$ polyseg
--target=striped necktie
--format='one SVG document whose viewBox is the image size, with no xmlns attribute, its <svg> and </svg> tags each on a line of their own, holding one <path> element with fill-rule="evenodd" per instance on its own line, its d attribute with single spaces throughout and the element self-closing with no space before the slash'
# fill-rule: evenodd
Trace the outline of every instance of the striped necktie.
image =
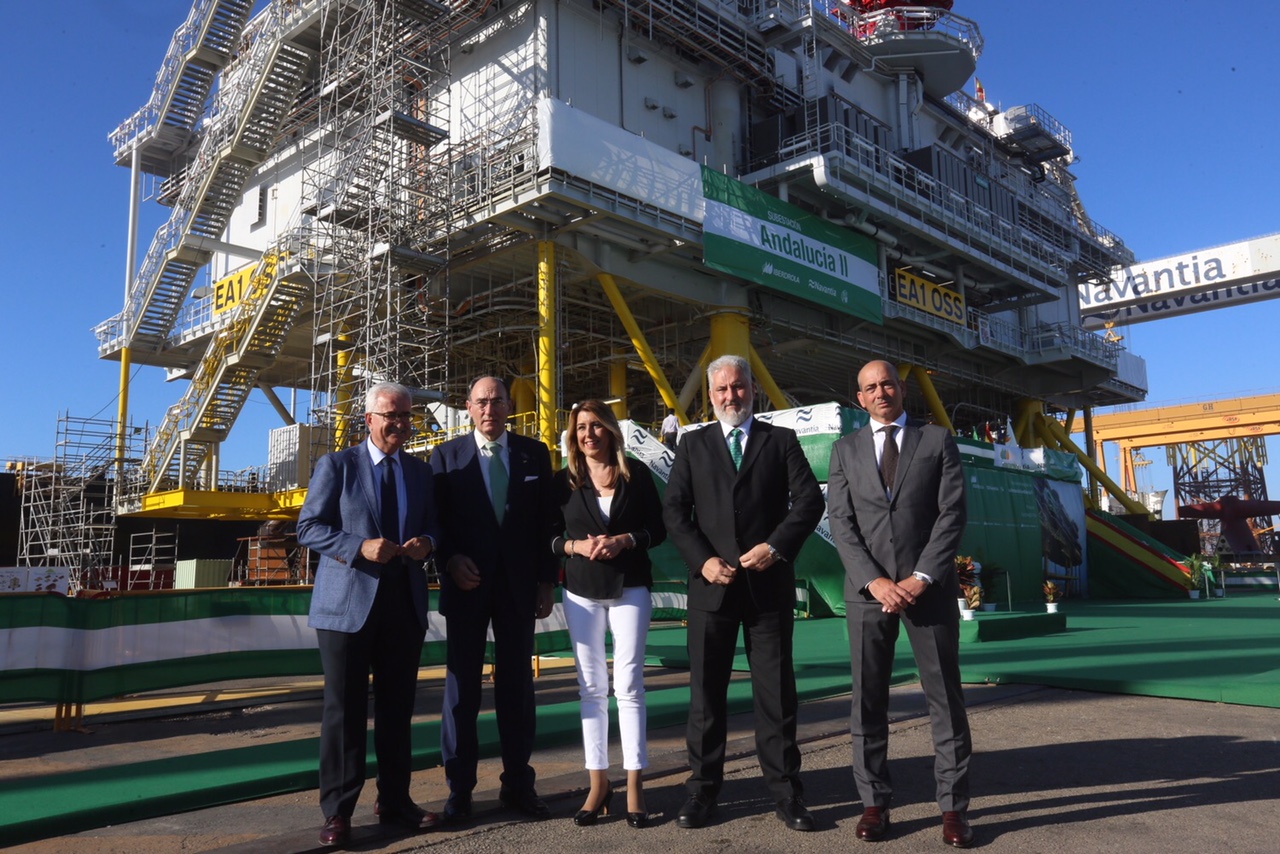
<svg viewBox="0 0 1280 854">
<path fill-rule="evenodd" d="M 730 432 L 730 452 L 736 470 L 741 468 L 743 457 L 743 451 L 741 439 L 743 430 L 736 428 Z"/>
</svg>

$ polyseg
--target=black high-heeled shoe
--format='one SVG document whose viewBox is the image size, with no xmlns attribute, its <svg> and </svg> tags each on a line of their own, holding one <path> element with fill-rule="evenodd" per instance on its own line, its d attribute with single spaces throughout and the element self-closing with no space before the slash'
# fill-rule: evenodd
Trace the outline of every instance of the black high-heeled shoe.
<svg viewBox="0 0 1280 854">
<path fill-rule="evenodd" d="M 605 795 L 597 807 L 591 810 L 581 810 L 574 815 L 573 822 L 576 826 L 590 826 L 596 824 L 600 815 L 603 814 L 608 815 L 610 803 L 613 796 L 613 790 L 611 784 L 606 790 Z"/>
<path fill-rule="evenodd" d="M 626 819 L 627 823 L 630 827 L 638 829 L 648 827 L 650 822 L 649 812 L 632 812 L 628 811 Z"/>
</svg>

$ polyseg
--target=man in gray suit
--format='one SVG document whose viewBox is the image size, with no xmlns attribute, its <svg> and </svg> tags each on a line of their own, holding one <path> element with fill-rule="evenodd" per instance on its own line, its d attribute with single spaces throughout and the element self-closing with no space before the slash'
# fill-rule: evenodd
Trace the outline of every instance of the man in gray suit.
<svg viewBox="0 0 1280 854">
<path fill-rule="evenodd" d="M 971 743 L 959 669 L 959 587 L 954 561 L 966 521 L 964 478 L 957 445 L 944 428 L 908 420 L 903 408 L 904 386 L 893 364 L 873 360 L 859 372 L 857 399 L 870 415 L 870 424 L 833 445 L 828 486 L 828 511 L 831 531 L 846 571 L 845 594 L 853 676 L 851 727 L 854 778 L 865 809 L 855 834 L 866 842 L 883 839 L 889 830 L 892 787 L 887 761 L 889 686 L 900 623 L 905 624 L 929 708 L 935 751 L 936 799 L 943 813 L 943 841 L 954 847 L 969 847 L 974 839 L 965 815 L 969 801 L 968 775 Z"/>
<path fill-rule="evenodd" d="M 323 458 L 316 465 L 298 523 L 298 542 L 321 555 L 307 624 L 316 630 L 324 677 L 319 780 L 321 805 L 326 821 L 319 838 L 323 846 L 342 846 L 350 839 L 350 821 L 365 779 L 369 674 L 373 673 L 375 748 L 378 764 L 378 798 L 375 808 L 381 822 L 419 831 L 436 827 L 440 818 L 414 805 L 409 793 L 411 766 L 411 724 L 421 653 L 427 625 L 428 593 L 423 563 L 433 550 L 438 531 L 428 464 L 400 451 L 412 431 L 409 391 L 393 383 L 378 383 L 366 393 L 367 441 Z"/>
</svg>

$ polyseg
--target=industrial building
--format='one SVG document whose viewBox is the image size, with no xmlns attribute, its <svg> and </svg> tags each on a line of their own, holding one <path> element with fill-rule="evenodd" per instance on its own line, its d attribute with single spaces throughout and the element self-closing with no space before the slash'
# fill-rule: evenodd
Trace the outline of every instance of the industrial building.
<svg viewBox="0 0 1280 854">
<path fill-rule="evenodd" d="M 133 172 L 129 294 L 120 312 L 97 327 L 99 357 L 121 362 L 121 408 L 114 421 L 62 421 L 56 459 L 28 468 L 19 559 L 27 565 L 68 565 L 76 585 L 91 585 L 94 569 L 124 559 L 114 531 L 120 517 L 264 520 L 295 516 L 315 457 L 360 438 L 362 394 L 373 381 L 394 380 L 413 388 L 423 446 L 467 424 L 460 407 L 471 379 L 488 373 L 510 378 L 518 430 L 558 447 L 564 412 L 577 399 L 603 397 L 636 422 L 656 424 L 669 407 L 687 424 L 705 413 L 704 365 L 725 352 L 749 357 L 761 389 L 758 410 L 854 400 L 857 366 L 875 357 L 900 364 L 911 389 L 908 407 L 968 435 L 1010 422 L 1028 445 L 1037 413 L 1077 413 L 1146 396 L 1145 363 L 1111 338 L 1082 328 L 1077 289 L 1100 287 L 1134 258 L 1121 239 L 1090 219 L 1076 189 L 1072 135 L 1040 104 L 997 108 L 971 83 L 983 46 L 981 31 L 959 4 L 797 0 L 272 0 L 196 0 L 165 54 L 150 99 L 110 135 L 117 164 Z M 265 466 L 223 471 L 219 450 L 255 389 L 281 413 Z M 128 377 L 136 365 L 160 367 L 183 393 L 166 414 L 128 412 Z M 165 205 L 169 217 L 153 236 L 137 232 L 143 205 Z"/>
</svg>

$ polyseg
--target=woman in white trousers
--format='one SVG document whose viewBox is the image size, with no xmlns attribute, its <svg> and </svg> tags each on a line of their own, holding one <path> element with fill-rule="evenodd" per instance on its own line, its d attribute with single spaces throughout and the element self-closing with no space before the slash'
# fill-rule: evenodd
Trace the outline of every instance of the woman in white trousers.
<svg viewBox="0 0 1280 854">
<path fill-rule="evenodd" d="M 580 690 L 585 762 L 592 784 L 583 808 L 573 817 L 578 826 L 594 825 L 601 814 L 608 814 L 613 791 L 608 776 L 608 668 L 605 631 L 613 634 L 614 694 L 617 700 L 623 764 L 627 774 L 627 823 L 636 829 L 648 825 L 640 772 L 648 765 L 643 672 L 646 640 L 651 613 L 652 572 L 648 549 L 666 539 L 661 503 L 653 475 L 643 463 L 625 457 L 622 432 L 609 405 L 591 399 L 573 408 L 568 433 L 567 467 L 556 476 L 556 499 L 563 518 L 562 534 L 552 541 L 553 552 L 566 557 L 564 609 L 574 650 Z"/>
</svg>

